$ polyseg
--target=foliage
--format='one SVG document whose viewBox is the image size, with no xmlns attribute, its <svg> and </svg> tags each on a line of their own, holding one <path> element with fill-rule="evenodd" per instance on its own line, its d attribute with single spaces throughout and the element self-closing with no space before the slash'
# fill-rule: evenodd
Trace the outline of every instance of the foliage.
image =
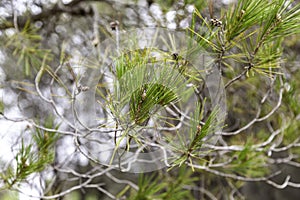
<svg viewBox="0 0 300 200">
<path fill-rule="evenodd" d="M 17 152 L 13 163 L 7 167 L 6 171 L 1 174 L 1 178 L 6 185 L 0 189 L 11 189 L 14 185 L 19 183 L 27 179 L 31 174 L 36 173 L 42 172 L 47 166 L 53 162 L 54 158 L 54 145 L 58 138 L 58 136 L 55 132 L 47 131 L 37 128 L 36 128 L 31 132 L 34 142 L 27 144 L 22 138 L 20 145 L 17 149 Z M 53 122 L 53 118 L 49 117 L 43 125 L 46 128 L 53 128 L 58 129 L 59 126 L 55 126 Z"/>
<path fill-rule="evenodd" d="M 300 188 L 295 178 L 288 174 L 282 183 L 272 178 L 281 172 L 280 164 L 299 167 L 300 126 L 299 81 L 300 71 L 294 61 L 299 53 L 294 50 L 298 45 L 300 29 L 300 3 L 288 0 L 240 0 L 225 7 L 215 1 L 156 1 L 161 16 L 153 16 L 151 2 L 147 1 L 150 7 L 137 9 L 132 2 L 121 5 L 107 1 L 94 3 L 74 0 L 64 5 L 53 3 L 48 7 L 40 6 L 42 14 L 27 13 L 21 16 L 1 17 L 0 24 L 2 52 L 7 58 L 2 62 L 13 69 L 23 68 L 24 80 L 5 80 L 3 93 L 16 94 L 17 100 L 16 108 L 23 114 L 13 119 L 9 114 L 13 106 L 8 104 L 4 95 L 0 102 L 0 112 L 1 120 L 14 123 L 25 122 L 29 124 L 18 137 L 12 138 L 16 141 L 11 148 L 15 158 L 8 162 L 1 161 L 0 184 L 1 190 L 20 190 L 22 184 L 32 185 L 33 176 L 39 177 L 40 182 L 41 198 L 64 198 L 77 192 L 84 198 L 86 193 L 95 194 L 100 198 L 106 196 L 112 199 L 196 199 L 209 199 L 243 198 L 240 192 L 247 182 L 262 182 L 280 189 L 290 186 Z M 104 49 L 106 42 L 115 43 L 118 52 L 120 35 L 127 33 L 121 29 L 136 26 L 149 26 L 152 22 L 156 26 L 167 25 L 174 22 L 178 28 L 186 21 L 191 21 L 185 35 L 196 41 L 196 47 L 180 52 L 171 52 L 174 39 L 161 45 L 167 49 L 146 48 L 120 52 L 114 57 L 105 57 L 112 49 Z M 214 97 L 207 88 L 210 83 L 202 77 L 210 75 L 215 69 L 222 78 L 226 94 L 228 114 L 223 122 L 218 116 L 223 108 L 219 106 L 213 107 Z M 139 170 L 156 164 L 148 161 L 143 155 L 154 150 L 162 150 L 162 157 L 152 158 L 164 163 L 166 167 L 150 173 L 143 173 L 139 177 L 125 172 L 130 169 Z M 200 71 L 188 61 L 198 49 L 204 50 L 211 59 L 211 68 Z M 170 22 L 165 15 L 170 15 L 175 11 L 174 20 Z M 95 119 L 89 109 L 94 109 L 99 119 Z M 32 86 L 20 90 L 19 83 Z M 188 5 L 196 6 L 189 16 Z M 112 63 L 106 68 L 101 65 L 108 60 Z M 16 66 L 12 66 L 8 59 L 16 60 Z M 100 99 L 95 106 L 93 100 L 95 96 Z M 48 109 L 53 114 L 48 118 Z M 61 55 L 57 59 L 54 52 Z M 212 90 L 219 90 L 213 85 Z"/>
<path fill-rule="evenodd" d="M 181 167 L 178 172 L 179 173 L 170 177 L 166 176 L 161 178 L 159 176 L 155 178 L 156 174 L 150 175 L 149 177 L 145 175 L 141 175 L 138 182 L 139 190 L 136 192 L 132 192 L 129 199 L 134 200 L 148 200 L 153 199 L 162 200 L 166 200 L 193 199 L 192 194 L 188 191 L 182 189 L 188 186 L 192 186 L 195 179 L 191 177 L 191 171 L 183 167 Z"/>
<path fill-rule="evenodd" d="M 23 69 L 25 76 L 29 76 L 38 69 L 41 64 L 43 59 L 44 59 L 45 55 L 50 53 L 50 50 L 40 48 L 41 44 L 42 37 L 38 34 L 38 30 L 32 26 L 32 24 L 28 20 L 22 30 L 22 31 L 17 32 L 12 34 L 12 36 L 8 37 L 8 38 L 6 42 L 4 47 L 9 48 L 13 51 L 12 55 L 18 58 L 18 62 L 17 63 L 18 65 L 22 64 L 24 66 Z M 47 55 L 47 59 L 49 60 L 52 58 L 48 56 Z"/>
</svg>

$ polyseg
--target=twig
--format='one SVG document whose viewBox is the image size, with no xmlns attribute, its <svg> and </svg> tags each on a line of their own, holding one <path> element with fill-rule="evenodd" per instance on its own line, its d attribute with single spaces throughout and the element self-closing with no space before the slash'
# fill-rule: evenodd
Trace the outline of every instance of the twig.
<svg viewBox="0 0 300 200">
<path fill-rule="evenodd" d="M 216 134 L 218 134 L 226 136 L 232 135 L 236 135 L 247 129 L 257 122 L 259 122 L 263 121 L 267 119 L 276 112 L 281 105 L 282 101 L 283 91 L 284 93 L 284 88 L 281 88 L 279 92 L 279 96 L 278 101 L 276 105 L 269 113 L 262 117 L 259 117 L 259 115 L 261 111 L 259 108 L 257 112 L 257 117 L 256 117 L 247 124 L 241 128 L 233 132 L 221 132 Z"/>
</svg>

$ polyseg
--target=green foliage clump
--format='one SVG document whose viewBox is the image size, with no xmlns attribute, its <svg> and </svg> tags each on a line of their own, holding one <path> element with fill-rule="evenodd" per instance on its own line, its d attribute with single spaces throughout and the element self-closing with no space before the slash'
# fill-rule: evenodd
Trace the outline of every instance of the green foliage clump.
<svg viewBox="0 0 300 200">
<path fill-rule="evenodd" d="M 133 191 L 132 189 L 129 199 L 132 200 L 171 200 L 190 199 L 194 199 L 190 191 L 183 188 L 188 187 L 193 187 L 195 179 L 190 175 L 192 175 L 191 170 L 184 167 L 182 167 L 172 176 L 163 175 L 157 176 L 154 174 L 150 176 L 144 175 L 139 176 L 138 188 L 139 187 L 138 191 Z"/>
<path fill-rule="evenodd" d="M 54 154 L 55 156 L 54 147 L 55 143 L 59 137 L 56 132 L 48 131 L 39 128 L 35 128 L 32 132 L 34 142 L 27 145 L 23 138 L 18 149 L 13 163 L 7 167 L 7 168 L 4 172 L 0 174 L 2 180 L 4 181 L 5 185 L 2 189 L 12 189 L 15 185 L 20 183 L 25 180 L 29 175 L 43 171 L 46 167 L 54 161 Z M 49 117 L 42 126 L 46 129 L 48 128 L 52 130 L 53 126 L 57 130 L 59 126 L 54 124 L 53 118 Z"/>
<path fill-rule="evenodd" d="M 11 49 L 13 53 L 11 54 L 18 59 L 17 65 L 22 65 L 25 76 L 32 76 L 40 67 L 42 62 L 46 55 L 47 61 L 51 60 L 51 50 L 41 48 L 41 43 L 42 37 L 38 34 L 38 30 L 28 20 L 25 25 L 21 31 L 16 32 L 12 35 L 8 37 L 4 47 Z"/>
</svg>

